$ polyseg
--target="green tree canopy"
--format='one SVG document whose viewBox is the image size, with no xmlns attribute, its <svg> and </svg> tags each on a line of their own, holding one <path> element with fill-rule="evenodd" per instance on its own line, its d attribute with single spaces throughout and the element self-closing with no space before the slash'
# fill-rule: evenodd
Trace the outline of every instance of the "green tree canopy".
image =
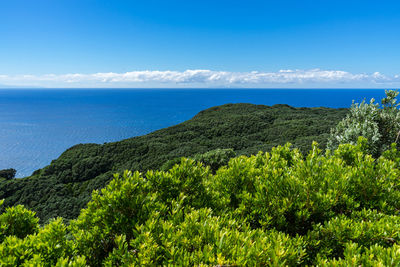
<svg viewBox="0 0 400 267">
<path fill-rule="evenodd" d="M 0 170 L 0 177 L 3 178 L 8 179 L 6 180 L 11 180 L 11 179 L 15 178 L 16 172 L 16 170 L 11 168 L 7 169 Z"/>
</svg>

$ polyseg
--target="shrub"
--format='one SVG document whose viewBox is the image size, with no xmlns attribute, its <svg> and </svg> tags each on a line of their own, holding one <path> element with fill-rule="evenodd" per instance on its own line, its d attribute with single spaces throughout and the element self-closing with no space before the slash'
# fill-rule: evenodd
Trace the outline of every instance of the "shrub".
<svg viewBox="0 0 400 267">
<path fill-rule="evenodd" d="M 141 233 L 136 240 L 131 240 L 131 246 L 137 250 L 136 265 L 165 265 L 192 266 L 196 265 L 213 266 L 231 265 L 240 266 L 274 265 L 281 264 L 294 266 L 302 263 L 305 256 L 305 243 L 302 237 L 290 237 L 285 234 L 274 231 L 265 232 L 258 230 L 252 230 L 248 226 L 226 216 L 224 217 L 213 216 L 212 211 L 208 209 L 190 210 L 179 208 L 170 215 L 169 220 L 149 221 L 140 229 Z"/>
<path fill-rule="evenodd" d="M 251 157 L 241 156 L 230 159 L 229 163 L 212 174 L 209 167 L 190 159 L 184 159 L 167 171 L 149 171 L 144 173 L 125 171 L 122 175 L 117 174 L 107 187 L 92 194 L 92 199 L 77 219 L 66 226 L 61 219 L 53 220 L 41 228 L 33 213 L 20 206 L 7 209 L 0 217 L 1 227 L 0 266 L 36 265 L 43 266 L 161 266 L 176 265 L 180 266 L 231 265 L 243 266 L 316 265 L 320 266 L 397 265 L 400 261 L 400 220 L 398 214 L 400 209 L 399 170 L 400 152 L 394 146 L 377 159 L 366 153 L 367 140 L 361 136 L 356 144 L 342 144 L 334 151 L 322 152 L 314 142 L 311 151 L 305 156 L 289 145 L 275 147 L 270 153 L 261 152 Z"/>
<path fill-rule="evenodd" d="M 0 243 L 6 236 L 15 236 L 19 238 L 23 238 L 30 234 L 36 233 L 38 229 L 38 223 L 39 219 L 35 215 L 35 213 L 29 210 L 25 209 L 22 205 L 18 205 L 18 206 L 6 208 L 5 212 L 0 215 Z"/>
<path fill-rule="evenodd" d="M 400 266 L 400 245 L 393 245 L 392 247 L 386 248 L 382 247 L 378 245 L 374 245 L 366 249 L 364 249 L 356 244 L 351 242 L 346 245 L 343 258 L 334 259 L 318 258 L 316 264 L 318 266 L 359 266 Z"/>
<path fill-rule="evenodd" d="M 106 188 L 101 190 L 101 194 L 97 191 L 94 192 L 87 208 L 83 210 L 77 220 L 71 221 L 71 229 L 73 237 L 77 245 L 76 248 L 80 255 L 91 255 L 87 262 L 91 265 L 99 265 L 104 259 L 116 246 L 115 239 L 120 235 L 124 234 L 128 241 L 136 236 L 135 229 L 149 219 L 152 210 L 163 210 L 163 205 L 156 202 L 156 195 L 152 193 L 149 183 L 143 178 L 139 172 L 131 172 L 127 171 L 122 175 L 115 175 L 115 177 Z"/>
<path fill-rule="evenodd" d="M 368 141 L 368 153 L 373 155 L 375 157 L 379 157 L 385 150 L 389 149 L 392 143 L 396 143 L 400 141 L 400 121 L 399 104 L 397 102 L 398 91 L 386 90 L 386 97 L 381 101 L 382 106 L 376 103 L 372 98 L 368 104 L 363 100 L 362 103 L 358 104 L 353 103 L 350 109 L 350 113 L 331 130 L 331 134 L 328 143 L 327 147 L 332 150 L 338 147 L 339 144 L 344 144 L 346 143 L 355 144 L 359 136 L 365 137 Z"/>
<path fill-rule="evenodd" d="M 28 235 L 22 239 L 14 235 L 6 237 L 4 241 L 0 245 L 0 266 L 18 266 L 24 264 L 27 266 L 67 266 L 61 264 L 67 262 L 71 266 L 85 266 L 85 257 L 73 256 L 73 243 L 67 239 L 67 228 L 63 223 L 61 219 L 57 219 L 52 221 L 47 225 L 37 231 L 37 233 Z"/>
<path fill-rule="evenodd" d="M 314 225 L 313 230 L 308 233 L 308 238 L 310 245 L 307 251 L 311 254 L 318 253 L 317 257 L 330 258 L 343 258 L 346 250 L 346 246 L 351 243 L 357 244 L 359 248 L 367 249 L 372 246 L 377 245 L 383 248 L 391 247 L 395 244 L 400 244 L 400 217 L 382 214 L 369 210 L 362 210 L 364 211 L 354 213 L 350 218 L 343 215 L 334 218 L 322 224 Z"/>
</svg>

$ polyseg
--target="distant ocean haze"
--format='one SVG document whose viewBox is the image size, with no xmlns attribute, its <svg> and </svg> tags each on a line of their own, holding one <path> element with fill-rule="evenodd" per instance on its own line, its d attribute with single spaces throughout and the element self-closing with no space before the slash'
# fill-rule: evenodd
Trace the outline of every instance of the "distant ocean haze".
<svg viewBox="0 0 400 267">
<path fill-rule="evenodd" d="M 17 169 L 17 177 L 29 176 L 33 171 L 46 166 L 68 148 L 78 143 L 98 143 L 111 142 L 146 134 L 155 130 L 174 125 L 189 119 L 200 111 L 210 107 L 230 103 L 247 103 L 267 105 L 286 104 L 296 107 L 316 107 L 349 108 L 353 100 L 360 102 L 365 98 L 368 102 L 372 97 L 379 101 L 385 95 L 384 90 L 378 89 L 230 89 L 88 89 L 61 90 L 57 89 L 51 90 L 25 89 L 0 89 L 0 169 L 11 168 Z"/>
</svg>

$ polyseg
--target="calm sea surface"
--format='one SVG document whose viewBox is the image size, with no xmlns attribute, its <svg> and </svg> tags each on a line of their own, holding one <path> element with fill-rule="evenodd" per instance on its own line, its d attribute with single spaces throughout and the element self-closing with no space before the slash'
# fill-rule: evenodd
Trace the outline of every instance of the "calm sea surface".
<svg viewBox="0 0 400 267">
<path fill-rule="evenodd" d="M 384 90 L 358 89 L 315 89 L 311 90 L 295 89 L 291 90 L 283 89 L 270 89 L 266 90 L 254 89 L 210 89 L 204 90 L 184 89 L 141 89 L 123 90 L 117 89 L 103 90 L 57 90 L 14 90 L 0 89 L 0 169 L 9 168 L 17 169 L 17 178 L 29 175 L 35 170 L 47 165 L 69 147 L 79 143 L 101 143 L 119 140 L 148 133 L 152 131 L 177 124 L 191 118 L 201 110 L 214 106 L 229 103 L 248 103 L 269 105 L 280 104 L 287 104 L 297 107 L 349 107 L 353 99 L 357 102 L 361 102 L 365 97 L 368 101 L 372 97 L 379 100 L 384 96 Z"/>
</svg>

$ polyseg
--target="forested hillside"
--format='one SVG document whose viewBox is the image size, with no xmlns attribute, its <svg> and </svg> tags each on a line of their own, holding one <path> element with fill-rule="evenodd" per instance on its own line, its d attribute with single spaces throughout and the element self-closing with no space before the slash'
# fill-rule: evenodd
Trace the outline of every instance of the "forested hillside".
<svg viewBox="0 0 400 267">
<path fill-rule="evenodd" d="M 285 105 L 268 106 L 247 104 L 227 104 L 202 111 L 192 119 L 175 126 L 153 132 L 147 135 L 136 137 L 113 143 L 100 144 L 80 144 L 70 148 L 48 166 L 34 172 L 32 176 L 26 178 L 9 180 L 0 180 L 0 199 L 5 199 L 3 207 L 21 204 L 30 209 L 36 211 L 42 222 L 47 222 L 50 218 L 61 216 L 67 219 L 75 218 L 90 199 L 91 194 L 94 189 L 103 188 L 112 178 L 114 173 L 126 170 L 139 171 L 146 171 L 152 169 L 158 169 L 169 160 L 173 160 L 181 156 L 189 157 L 219 148 L 232 148 L 237 155 L 248 155 L 255 154 L 259 151 L 269 151 L 272 147 L 290 142 L 303 153 L 309 150 L 312 141 L 317 141 L 321 148 L 325 147 L 330 131 L 347 113 L 347 109 L 311 108 L 295 108 Z"/>
</svg>

